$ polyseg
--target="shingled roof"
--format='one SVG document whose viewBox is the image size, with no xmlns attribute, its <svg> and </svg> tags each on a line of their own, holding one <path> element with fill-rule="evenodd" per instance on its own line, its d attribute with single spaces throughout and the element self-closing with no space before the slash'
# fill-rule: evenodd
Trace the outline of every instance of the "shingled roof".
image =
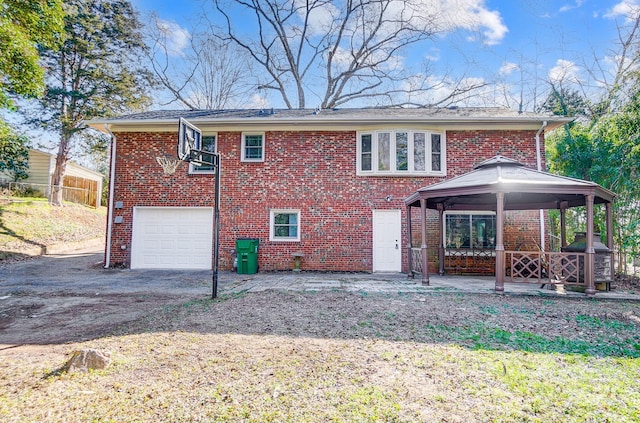
<svg viewBox="0 0 640 423">
<path fill-rule="evenodd" d="M 552 129 L 573 120 L 565 117 L 534 113 L 520 113 L 510 109 L 491 107 L 453 107 L 441 108 L 431 107 L 429 108 L 355 108 L 313 109 L 240 109 L 218 110 L 161 110 L 138 113 L 109 118 L 94 119 L 86 123 L 92 127 L 102 130 L 104 126 L 117 127 L 157 125 L 176 125 L 179 118 L 184 118 L 198 125 L 220 126 L 229 125 L 260 125 L 265 126 L 287 124 L 324 124 L 328 125 L 386 123 L 430 123 L 437 124 L 463 122 L 511 124 L 515 125 L 548 123 L 548 129 Z"/>
<path fill-rule="evenodd" d="M 595 195 L 595 203 L 611 202 L 616 195 L 593 182 L 571 178 L 531 169 L 513 159 L 498 155 L 475 166 L 472 171 L 446 181 L 421 188 L 404 201 L 408 205 L 419 207 L 421 199 L 426 199 L 428 208 L 436 209 L 438 204 L 443 204 L 446 210 L 496 210 L 496 192 L 505 192 L 505 210 L 559 209 L 561 202 L 565 202 L 569 208 L 585 204 L 585 195 L 590 194 Z"/>
</svg>

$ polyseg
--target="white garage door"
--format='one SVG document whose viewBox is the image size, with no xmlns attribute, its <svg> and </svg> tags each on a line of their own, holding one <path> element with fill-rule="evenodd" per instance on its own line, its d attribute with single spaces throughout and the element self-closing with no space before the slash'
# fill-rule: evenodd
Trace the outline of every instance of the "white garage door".
<svg viewBox="0 0 640 423">
<path fill-rule="evenodd" d="M 135 207 L 133 214 L 133 231 L 131 263 L 131 269 L 212 269 L 212 248 L 213 208 L 205 207 Z"/>
</svg>

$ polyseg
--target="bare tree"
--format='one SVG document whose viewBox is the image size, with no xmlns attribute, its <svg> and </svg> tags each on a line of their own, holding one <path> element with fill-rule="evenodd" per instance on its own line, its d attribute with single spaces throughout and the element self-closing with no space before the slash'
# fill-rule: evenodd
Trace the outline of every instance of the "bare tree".
<svg viewBox="0 0 640 423">
<path fill-rule="evenodd" d="M 638 46 L 640 39 L 640 7 L 636 7 L 632 14 L 627 19 L 625 24 L 617 26 L 618 37 L 615 50 L 611 50 L 606 60 L 600 59 L 594 54 L 594 65 L 588 69 L 590 76 L 595 80 L 595 84 L 605 90 L 603 96 L 599 103 L 594 103 L 597 108 L 591 111 L 593 116 L 601 116 L 615 111 L 629 100 L 628 95 L 634 90 L 629 90 L 631 84 L 637 82 L 640 65 L 640 50 Z"/>
<path fill-rule="evenodd" d="M 371 102 L 389 105 L 426 105 L 406 99 L 408 92 L 415 98 L 433 88 L 434 82 L 427 79 L 414 79 L 412 84 L 405 83 L 411 75 L 404 69 L 401 57 L 403 51 L 433 37 L 439 31 L 436 13 L 428 10 L 420 0 L 214 0 L 217 11 L 226 23 L 226 39 L 231 41 L 248 53 L 265 72 L 268 79 L 263 79 L 260 88 L 278 93 L 288 108 L 306 108 L 308 92 L 316 94 L 320 108 L 333 108 L 355 100 L 366 99 Z M 483 84 L 459 85 L 443 102 L 448 103 Z M 246 34 L 248 29 L 255 29 L 255 36 Z M 243 23 L 236 20 L 242 15 Z"/>
<path fill-rule="evenodd" d="M 246 106 L 248 89 L 256 86 L 255 82 L 249 83 L 252 73 L 249 61 L 244 58 L 244 51 L 239 51 L 235 45 L 216 36 L 217 30 L 210 25 L 206 25 L 206 30 L 192 34 L 181 33 L 182 37 L 188 37 L 188 42 L 183 48 L 175 45 L 174 39 L 176 28 L 170 23 L 152 15 L 152 20 L 147 29 L 150 47 L 149 56 L 151 66 L 161 85 L 171 96 L 167 103 L 178 102 L 188 109 L 215 109 Z"/>
</svg>

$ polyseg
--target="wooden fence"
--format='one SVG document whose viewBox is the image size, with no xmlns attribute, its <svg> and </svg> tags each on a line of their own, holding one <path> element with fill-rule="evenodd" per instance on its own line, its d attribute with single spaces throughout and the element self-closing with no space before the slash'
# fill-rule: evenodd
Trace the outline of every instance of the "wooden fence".
<svg viewBox="0 0 640 423">
<path fill-rule="evenodd" d="M 64 181 L 64 186 L 62 187 L 63 195 L 63 200 L 81 204 L 96 208 L 97 206 L 99 197 L 101 194 L 98 190 L 98 185 L 97 181 L 93 181 L 83 178 L 65 176 Z M 16 191 L 24 193 L 31 189 L 36 193 L 40 193 L 43 197 L 50 198 L 52 191 L 52 186 L 45 184 L 37 184 L 22 182 L 6 182 L 0 181 L 0 187 L 5 187 L 12 191 Z"/>
<path fill-rule="evenodd" d="M 87 205 L 89 206 L 96 207 L 98 196 L 102 194 L 98 192 L 98 182 L 84 178 L 71 176 L 65 176 L 63 182 L 63 198 L 64 200 Z"/>
</svg>

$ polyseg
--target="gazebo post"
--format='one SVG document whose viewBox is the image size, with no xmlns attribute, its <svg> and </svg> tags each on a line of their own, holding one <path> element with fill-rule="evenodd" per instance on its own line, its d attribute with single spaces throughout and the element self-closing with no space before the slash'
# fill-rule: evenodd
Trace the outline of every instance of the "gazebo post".
<svg viewBox="0 0 640 423">
<path fill-rule="evenodd" d="M 505 253 L 503 237 L 504 225 L 504 192 L 496 192 L 496 244 L 495 248 L 496 254 L 496 264 L 495 275 L 496 279 L 495 284 L 495 292 L 499 294 L 504 294 Z"/>
<path fill-rule="evenodd" d="M 593 245 L 594 209 L 593 211 L 594 203 L 594 195 L 590 194 L 585 196 L 587 215 L 586 240 L 586 248 L 585 269 L 584 273 L 586 285 L 585 294 L 589 296 L 595 295 L 594 269 L 595 267 L 595 250 Z"/>
<path fill-rule="evenodd" d="M 421 246 L 422 268 L 422 285 L 429 285 L 428 262 L 427 243 L 426 218 L 427 200 L 424 198 L 420 200 L 421 208 L 421 232 L 422 242 Z"/>
<path fill-rule="evenodd" d="M 444 211 L 444 207 L 442 203 L 438 203 L 437 207 L 439 214 L 439 244 L 438 253 L 439 271 L 439 275 L 443 276 L 445 273 L 445 269 L 444 262 L 445 258 L 444 235 L 443 215 Z"/>
<path fill-rule="evenodd" d="M 613 242 L 613 211 L 611 202 L 607 202 L 605 205 L 606 209 L 606 229 L 607 233 L 606 242 L 607 247 L 611 250 L 610 265 L 610 275 L 612 282 L 615 278 L 615 258 Z"/>
<path fill-rule="evenodd" d="M 560 218 L 561 240 L 561 245 L 559 246 L 563 247 L 567 246 L 566 237 L 566 210 L 568 205 L 566 201 L 564 201 L 560 203 Z"/>
<path fill-rule="evenodd" d="M 412 210 L 411 206 L 407 205 L 406 209 L 407 223 L 407 229 L 408 233 L 407 240 L 408 238 L 407 249 L 408 276 L 408 277 L 412 279 L 414 278 L 413 270 L 412 255 L 412 228 L 411 215 L 412 217 L 411 210 Z"/>
</svg>

